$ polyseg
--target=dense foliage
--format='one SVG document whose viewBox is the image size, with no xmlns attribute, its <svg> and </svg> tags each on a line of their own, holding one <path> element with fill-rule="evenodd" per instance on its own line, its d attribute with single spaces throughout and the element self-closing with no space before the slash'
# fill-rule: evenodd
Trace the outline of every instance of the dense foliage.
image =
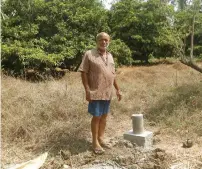
<svg viewBox="0 0 202 169">
<path fill-rule="evenodd" d="M 101 31 L 108 31 L 109 29 L 106 21 L 107 19 L 106 11 L 99 2 L 94 0 L 76 1 L 68 1 L 52 0 L 48 1 L 40 0 L 18 0 L 20 1 L 12 0 L 8 0 L 3 3 L 3 12 L 7 17 L 3 20 L 2 29 L 3 34 L 2 57 L 2 65 L 4 69 L 8 69 L 14 71 L 14 73 L 18 73 L 25 68 L 39 69 L 43 72 L 45 68 L 51 68 L 57 66 L 61 66 L 69 69 L 74 68 L 80 63 L 82 54 L 85 50 L 94 46 L 95 35 Z"/>
<path fill-rule="evenodd" d="M 114 56 L 117 65 L 132 65 L 135 59 L 145 60 L 147 62 L 150 57 L 179 57 L 189 54 L 193 46 L 193 53 L 195 57 L 202 57 L 202 16 L 200 6 L 201 0 L 195 0 L 190 4 L 182 4 L 178 1 L 171 3 L 158 0 L 138 1 L 140 0 L 121 0 L 114 4 L 110 10 L 106 10 L 102 5 L 102 1 L 96 0 L 6 0 L 2 2 L 2 10 L 1 14 L 2 24 L 2 54 L 1 61 L 2 69 L 14 75 L 22 75 L 29 69 L 36 70 L 42 72 L 58 67 L 72 70 L 76 70 L 81 61 L 82 56 L 85 50 L 95 47 L 95 38 L 96 34 L 102 31 L 108 32 L 112 37 L 112 41 L 109 49 Z M 192 34 L 194 37 L 194 45 L 191 45 Z M 174 10 L 178 4 L 178 10 Z"/>
</svg>

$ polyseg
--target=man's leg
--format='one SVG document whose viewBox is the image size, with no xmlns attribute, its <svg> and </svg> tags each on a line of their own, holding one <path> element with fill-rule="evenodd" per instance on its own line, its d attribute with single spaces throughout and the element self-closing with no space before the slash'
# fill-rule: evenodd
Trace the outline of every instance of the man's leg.
<svg viewBox="0 0 202 169">
<path fill-rule="evenodd" d="M 95 149 L 102 149 L 102 147 L 100 145 L 98 140 L 99 126 L 101 118 L 99 115 L 99 117 L 95 116 L 93 116 L 91 123 L 92 138 L 92 142 L 94 150 Z"/>
<path fill-rule="evenodd" d="M 106 124 L 107 114 L 103 114 L 100 119 L 99 126 L 98 136 L 98 140 L 100 144 L 103 143 L 104 143 L 104 135 Z"/>
</svg>

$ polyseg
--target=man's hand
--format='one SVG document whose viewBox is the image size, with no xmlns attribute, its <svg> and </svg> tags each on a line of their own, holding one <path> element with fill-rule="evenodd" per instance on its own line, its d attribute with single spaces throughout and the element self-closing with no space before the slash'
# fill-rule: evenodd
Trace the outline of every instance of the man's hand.
<svg viewBox="0 0 202 169">
<path fill-rule="evenodd" d="M 122 96 L 119 89 L 118 85 L 116 81 L 116 79 L 114 79 L 114 83 L 113 84 L 116 90 L 116 94 L 119 102 L 122 98 Z"/>
<path fill-rule="evenodd" d="M 116 94 L 119 102 L 122 98 L 122 96 L 119 90 L 116 90 Z"/>
<path fill-rule="evenodd" d="M 90 91 L 86 91 L 86 99 L 89 103 L 91 100 L 90 95 Z"/>
</svg>

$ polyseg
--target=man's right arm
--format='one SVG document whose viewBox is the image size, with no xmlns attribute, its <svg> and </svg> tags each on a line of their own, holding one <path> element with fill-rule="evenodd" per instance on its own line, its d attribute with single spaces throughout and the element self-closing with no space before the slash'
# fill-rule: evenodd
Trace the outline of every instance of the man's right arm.
<svg viewBox="0 0 202 169">
<path fill-rule="evenodd" d="M 88 82 L 87 73 L 82 71 L 81 74 L 82 82 L 85 89 L 86 96 L 86 100 L 89 101 L 91 101 L 90 96 L 90 90 Z"/>
</svg>

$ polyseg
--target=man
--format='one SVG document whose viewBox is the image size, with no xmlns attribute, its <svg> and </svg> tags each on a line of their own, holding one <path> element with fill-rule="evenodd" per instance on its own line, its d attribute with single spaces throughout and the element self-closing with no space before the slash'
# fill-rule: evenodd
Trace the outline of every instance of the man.
<svg viewBox="0 0 202 169">
<path fill-rule="evenodd" d="M 119 88 L 117 83 L 115 79 L 115 67 L 113 58 L 111 54 L 107 50 L 110 40 L 110 36 L 104 32 L 100 32 L 96 37 L 96 43 L 97 47 L 94 49 L 88 51 L 84 54 L 81 65 L 80 64 L 79 70 L 81 73 L 82 82 L 85 89 L 86 99 L 89 103 L 88 108 L 88 112 L 93 116 L 91 121 L 92 143 L 93 149 L 96 154 L 102 154 L 104 151 L 103 147 L 106 147 L 106 143 L 104 141 L 104 134 L 106 123 L 107 115 L 109 111 L 110 102 L 112 95 L 113 85 L 116 90 L 116 94 L 119 101 L 121 100 L 121 96 Z"/>
</svg>

